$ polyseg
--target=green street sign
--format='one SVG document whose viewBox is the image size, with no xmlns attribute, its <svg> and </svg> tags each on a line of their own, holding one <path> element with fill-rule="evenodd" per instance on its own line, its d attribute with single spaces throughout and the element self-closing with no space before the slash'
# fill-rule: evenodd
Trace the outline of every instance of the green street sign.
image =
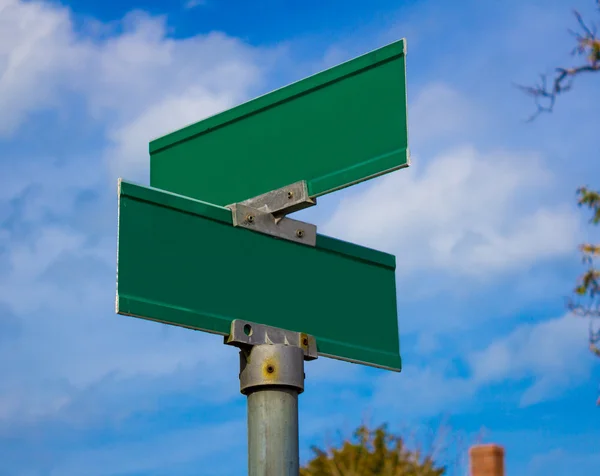
<svg viewBox="0 0 600 476">
<path fill-rule="evenodd" d="M 397 317 L 394 256 L 317 234 L 316 245 L 310 246 L 233 226 L 232 210 L 172 193 L 119 181 L 118 226 L 117 291 L 116 309 L 118 313 L 228 336 L 233 319 L 242 319 L 314 336 L 321 355 L 397 371 L 401 369 Z"/>
<path fill-rule="evenodd" d="M 301 181 L 306 181 L 309 197 L 314 198 L 409 165 L 405 60 L 405 40 L 401 40 L 164 136 L 150 142 L 150 185 L 154 187 L 223 206 L 243 201 Z"/>
</svg>

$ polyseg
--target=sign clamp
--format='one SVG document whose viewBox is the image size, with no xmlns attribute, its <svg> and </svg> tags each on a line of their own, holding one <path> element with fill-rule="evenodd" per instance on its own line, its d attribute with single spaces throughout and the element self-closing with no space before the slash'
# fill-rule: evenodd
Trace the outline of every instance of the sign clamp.
<svg viewBox="0 0 600 476">
<path fill-rule="evenodd" d="M 236 319 L 231 322 L 230 333 L 224 339 L 224 344 L 235 346 L 241 349 L 247 348 L 258 345 L 284 345 L 298 347 L 302 349 L 306 361 L 314 360 L 318 358 L 317 344 L 314 336 L 305 333 L 297 332 L 248 321 L 239 319 Z"/>
<path fill-rule="evenodd" d="M 316 205 L 316 199 L 309 196 L 306 181 L 300 181 L 287 186 L 226 207 L 232 210 L 233 227 L 241 227 L 265 234 L 314 247 L 316 246 L 316 225 L 288 218 L 285 215 Z"/>
</svg>

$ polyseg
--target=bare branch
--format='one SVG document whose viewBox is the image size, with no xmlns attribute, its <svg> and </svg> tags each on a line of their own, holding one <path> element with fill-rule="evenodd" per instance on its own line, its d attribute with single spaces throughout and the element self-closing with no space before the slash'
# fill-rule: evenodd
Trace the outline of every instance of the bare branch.
<svg viewBox="0 0 600 476">
<path fill-rule="evenodd" d="M 574 302 L 570 302 L 567 307 L 568 309 L 574 316 L 578 317 L 594 319 L 600 318 L 600 309 L 596 306 L 592 307 L 579 304 Z"/>
<path fill-rule="evenodd" d="M 597 344 L 600 342 L 600 330 L 594 330 L 593 324 L 590 320 L 589 337 L 589 348 L 592 353 L 598 357 L 600 357 L 600 349 Z"/>
<path fill-rule="evenodd" d="M 574 14 L 580 26 L 583 30 L 585 33 L 587 37 L 594 37 L 595 35 L 595 26 L 592 27 L 594 31 L 591 30 L 587 25 L 583 19 L 580 13 L 576 10 L 574 10 Z"/>
<path fill-rule="evenodd" d="M 586 62 L 577 66 L 567 68 L 563 67 L 556 68 L 551 84 L 548 84 L 548 79 L 545 75 L 541 75 L 541 81 L 533 86 L 525 86 L 517 85 L 524 93 L 532 97 L 535 103 L 536 111 L 526 122 L 530 122 L 537 118 L 540 114 L 553 111 L 557 96 L 572 89 L 574 79 L 581 74 L 600 71 L 600 40 L 597 36 L 597 30 L 594 24 L 587 24 L 579 12 L 574 10 L 574 15 L 579 26 L 580 32 L 569 30 L 576 40 L 576 45 L 572 51 L 572 55 L 585 56 Z M 597 5 L 600 10 L 600 0 L 596 0 Z"/>
</svg>

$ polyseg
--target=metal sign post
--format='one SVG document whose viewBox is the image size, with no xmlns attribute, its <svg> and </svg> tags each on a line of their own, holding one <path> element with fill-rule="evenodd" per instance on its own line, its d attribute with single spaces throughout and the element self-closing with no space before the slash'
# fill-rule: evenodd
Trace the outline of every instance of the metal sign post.
<svg viewBox="0 0 600 476">
<path fill-rule="evenodd" d="M 319 234 L 316 225 L 288 218 L 291 213 L 316 205 L 316 198 L 352 185 L 409 166 L 406 82 L 406 42 L 401 40 L 150 142 L 150 188 L 119 180 L 116 313 L 226 336 L 225 343 L 240 348 L 240 390 L 248 399 L 248 475 L 253 476 L 297 476 L 299 472 L 298 397 L 304 390 L 304 361 L 316 359 L 318 355 L 400 372 L 401 368 L 396 299 L 395 256 Z M 300 300 L 290 306 L 290 298 Z"/>
<path fill-rule="evenodd" d="M 225 343 L 240 348 L 240 392 L 247 396 L 248 450 L 248 476 L 297 476 L 299 472 L 299 448 L 298 395 L 304 391 L 304 360 L 313 360 L 317 358 L 316 340 L 312 337 L 302 333 L 288 331 L 245 321 L 236 320 L 232 322 L 230 335 L 225 338 Z"/>
</svg>

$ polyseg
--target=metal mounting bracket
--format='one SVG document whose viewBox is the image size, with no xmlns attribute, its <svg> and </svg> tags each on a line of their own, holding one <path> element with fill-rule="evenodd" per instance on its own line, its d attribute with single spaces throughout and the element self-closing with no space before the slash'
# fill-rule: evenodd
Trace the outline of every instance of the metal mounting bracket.
<svg viewBox="0 0 600 476">
<path fill-rule="evenodd" d="M 285 187 L 271 191 L 253 198 L 240 202 L 240 204 L 253 208 L 266 213 L 270 213 L 277 217 L 282 216 L 316 205 L 316 199 L 309 196 L 307 185 L 305 181 L 300 181 Z"/>
<path fill-rule="evenodd" d="M 238 347 L 242 349 L 259 345 L 283 345 L 297 347 L 301 348 L 304 353 L 304 360 L 314 360 L 318 358 L 316 339 L 312 336 L 305 333 L 297 332 L 237 319 L 232 321 L 229 335 L 224 338 L 224 343 L 230 345 Z"/>
<path fill-rule="evenodd" d="M 247 228 L 255 231 L 302 244 L 316 247 L 316 226 L 308 223 L 284 217 L 286 214 L 316 205 L 316 199 L 309 198 L 306 182 L 301 181 L 271 192 L 228 206 L 232 210 L 233 226 Z"/>
</svg>

